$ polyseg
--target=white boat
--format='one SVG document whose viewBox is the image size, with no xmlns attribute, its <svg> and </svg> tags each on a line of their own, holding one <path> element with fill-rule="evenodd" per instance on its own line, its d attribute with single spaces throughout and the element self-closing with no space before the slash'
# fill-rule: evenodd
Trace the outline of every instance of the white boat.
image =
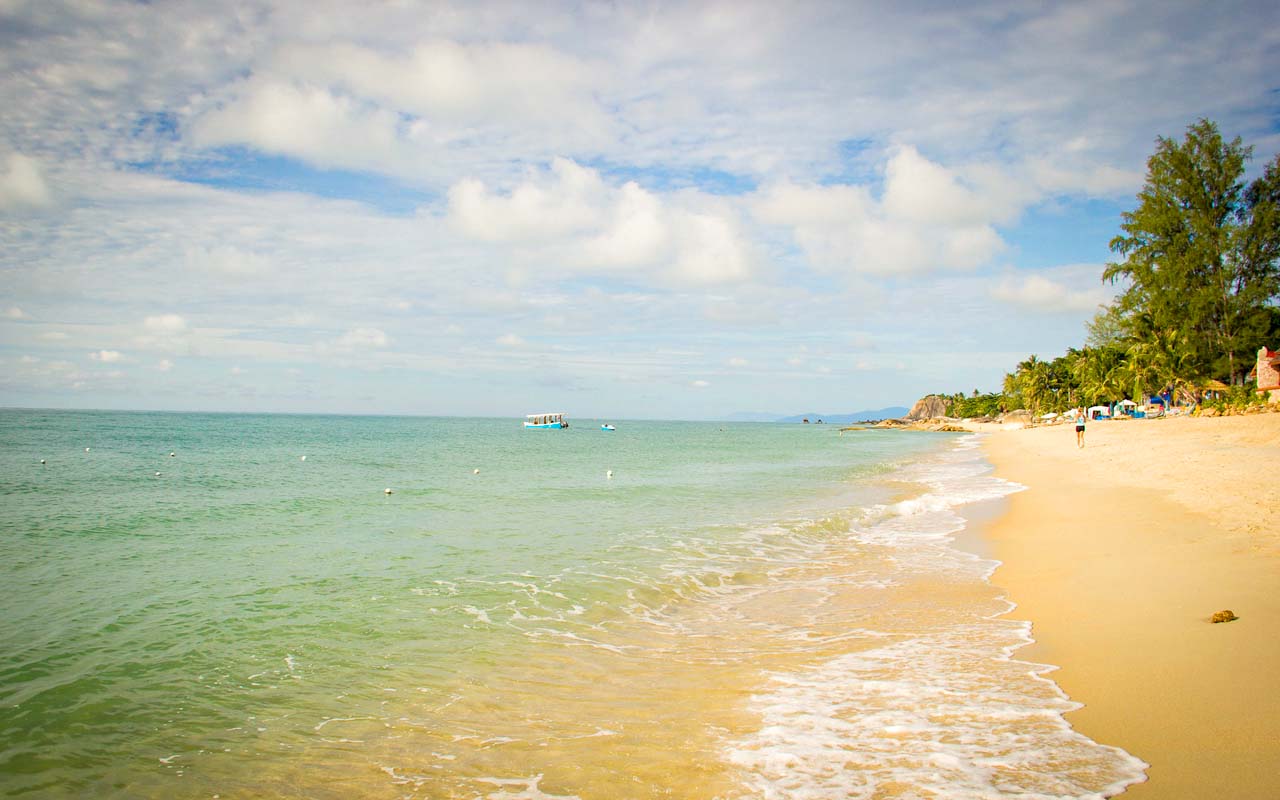
<svg viewBox="0 0 1280 800">
<path fill-rule="evenodd" d="M 601 425 L 601 431 L 614 431 L 616 430 L 615 426 L 611 424 L 606 423 Z"/>
<path fill-rule="evenodd" d="M 564 419 L 564 413 L 544 413 L 527 415 L 523 424 L 525 428 L 536 428 L 559 429 L 569 427 L 569 423 Z"/>
</svg>

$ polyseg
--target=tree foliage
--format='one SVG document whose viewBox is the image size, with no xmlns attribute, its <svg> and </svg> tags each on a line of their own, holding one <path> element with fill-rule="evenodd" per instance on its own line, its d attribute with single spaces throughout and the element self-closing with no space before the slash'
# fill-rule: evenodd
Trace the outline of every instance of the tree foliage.
<svg viewBox="0 0 1280 800">
<path fill-rule="evenodd" d="M 1238 137 L 1226 142 L 1215 124 L 1203 119 L 1189 126 L 1182 141 L 1159 137 L 1136 208 L 1122 215 L 1121 233 L 1109 245 L 1121 259 L 1106 266 L 1101 279 L 1125 286 L 1113 304 L 1101 307 L 1087 326 L 1086 346 L 1047 362 L 1032 354 L 1006 375 L 999 394 L 950 398 L 953 416 L 974 416 L 1021 408 L 1037 414 L 1167 392 L 1185 396 L 1215 378 L 1239 386 L 1259 346 L 1280 342 L 1280 155 L 1265 166 L 1259 176 L 1246 184 L 1245 168 L 1253 153 Z"/>
<path fill-rule="evenodd" d="M 1239 138 L 1226 142 L 1213 122 L 1202 120 L 1190 126 L 1182 142 L 1162 137 L 1148 163 L 1147 181 L 1139 195 L 1137 208 L 1122 215 L 1122 234 L 1110 241 L 1111 250 L 1124 258 L 1107 266 L 1102 279 L 1129 283 L 1114 307 L 1125 337 L 1138 349 L 1133 368 L 1144 375 L 1153 352 L 1170 345 L 1177 348 L 1176 369 L 1165 377 L 1187 380 L 1219 373 L 1233 382 L 1248 370 L 1249 356 L 1261 344 L 1270 324 L 1270 308 L 1280 287 L 1280 156 L 1264 169 L 1263 175 L 1247 186 L 1242 177 L 1252 151 Z"/>
</svg>

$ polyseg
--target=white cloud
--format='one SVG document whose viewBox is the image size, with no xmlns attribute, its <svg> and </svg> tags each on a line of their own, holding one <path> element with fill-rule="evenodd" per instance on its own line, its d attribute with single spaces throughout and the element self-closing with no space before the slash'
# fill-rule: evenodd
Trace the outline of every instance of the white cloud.
<svg viewBox="0 0 1280 800">
<path fill-rule="evenodd" d="M 694 388 L 707 388 L 711 385 L 709 381 L 701 379 L 697 379 L 690 382 L 690 386 Z"/>
<path fill-rule="evenodd" d="M 388 161 L 412 165 L 414 155 L 399 134 L 400 120 L 396 113 L 336 94 L 325 87 L 252 79 L 238 91 L 236 100 L 199 118 L 192 128 L 193 143 L 203 147 L 249 144 L 262 151 L 293 156 L 325 168 L 370 169 L 382 171 Z"/>
<path fill-rule="evenodd" d="M 498 346 L 509 348 L 520 348 L 526 346 L 526 341 L 521 337 L 517 335 L 508 333 L 498 337 L 495 341 Z"/>
<path fill-rule="evenodd" d="M 733 367 L 742 367 L 746 366 L 750 363 L 747 359 L 739 357 L 731 357 L 727 363 Z"/>
<path fill-rule="evenodd" d="M 602 222 L 602 204 L 607 200 L 608 190 L 597 172 L 562 157 L 552 160 L 549 171 L 530 173 L 526 180 L 506 194 L 492 193 L 481 180 L 465 179 L 452 186 L 448 193 L 450 219 L 457 228 L 473 238 L 489 241 L 532 241 L 552 239 L 599 227 Z"/>
<path fill-rule="evenodd" d="M 911 147 L 900 147 L 886 163 L 883 194 L 877 201 L 868 185 L 814 185 L 776 184 L 762 189 L 753 197 L 755 214 L 762 222 L 787 227 L 816 269 L 834 272 L 856 272 L 874 275 L 906 274 L 948 269 L 969 269 L 985 264 L 1006 247 L 993 225 L 1013 218 L 1020 208 L 1019 192 L 1008 189 L 990 170 L 974 170 L 981 179 L 970 184 L 958 173 L 926 159 Z"/>
<path fill-rule="evenodd" d="M 28 318 L 28 316 L 22 309 L 17 306 L 10 306 L 4 313 L 5 318 L 13 320 L 19 320 Z"/>
<path fill-rule="evenodd" d="M 348 331 L 332 342 L 332 347 L 339 352 L 352 352 L 360 350 L 378 349 L 388 347 L 391 341 L 387 334 L 379 329 L 368 327 L 359 327 Z"/>
<path fill-rule="evenodd" d="M 442 38 L 420 44 L 402 56 L 351 44 L 316 46 L 295 45 L 281 49 L 273 61 L 272 70 L 340 86 L 356 95 L 434 122 L 441 120 L 468 126 L 490 123 L 557 124 L 567 117 L 602 116 L 595 108 L 592 91 L 601 84 L 605 63 L 590 63 L 542 43 L 493 42 L 466 44 Z"/>
<path fill-rule="evenodd" d="M 149 316 L 144 319 L 143 326 L 146 331 L 153 334 L 173 336 L 186 332 L 187 328 L 186 320 L 180 315 L 173 313 L 168 313 L 159 315 Z"/>
<path fill-rule="evenodd" d="M 116 350 L 102 350 L 90 353 L 89 357 L 93 360 L 105 363 L 114 363 L 119 362 L 123 359 L 123 355 Z"/>
<path fill-rule="evenodd" d="M 175 364 L 169 359 L 161 359 L 155 366 L 156 370 L 162 372 L 168 372 L 172 370 Z"/>
<path fill-rule="evenodd" d="M 5 167 L 0 173 L 0 211 L 7 210 L 47 208 L 53 204 L 53 196 L 44 178 L 43 172 L 38 162 L 19 153 L 11 153 L 6 160 Z"/>
<path fill-rule="evenodd" d="M 707 285 L 745 281 L 754 271 L 756 258 L 731 203 L 690 190 L 663 198 L 629 181 L 620 186 L 608 185 L 597 171 L 559 157 L 546 170 L 529 173 L 524 181 L 505 192 L 490 190 L 481 180 L 465 179 L 449 189 L 449 218 L 456 229 L 475 239 L 522 246 L 536 245 L 553 254 L 563 270 L 580 273 L 623 274 L 639 279 L 669 285 Z"/>
<path fill-rule="evenodd" d="M 991 290 L 991 295 L 998 300 L 1028 309 L 1045 312 L 1076 312 L 1093 310 L 1110 299 L 1109 293 L 1096 285 L 1085 289 L 1072 289 L 1058 282 L 1040 275 L 1031 275 L 1020 278 L 1005 278 Z"/>
<path fill-rule="evenodd" d="M 196 271 L 203 271 L 220 275 L 245 277 L 267 273 L 271 270 L 271 263 L 266 257 L 231 245 L 212 245 L 211 246 L 191 245 L 186 248 L 186 261 L 189 268 Z"/>
</svg>

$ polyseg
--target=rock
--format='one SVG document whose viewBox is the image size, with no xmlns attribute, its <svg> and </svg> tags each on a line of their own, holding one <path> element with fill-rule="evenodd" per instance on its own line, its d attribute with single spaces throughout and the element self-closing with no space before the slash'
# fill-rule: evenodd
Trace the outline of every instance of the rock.
<svg viewBox="0 0 1280 800">
<path fill-rule="evenodd" d="M 1198 413 L 1198 416 L 1205 417 L 1214 417 L 1218 416 L 1218 410 L 1209 406 L 1208 408 L 1201 408 Z"/>
<path fill-rule="evenodd" d="M 948 403 L 945 397 L 937 395 L 928 395 L 915 403 L 905 418 L 909 420 L 920 420 L 944 416 L 947 410 Z"/>
<path fill-rule="evenodd" d="M 1239 618 L 1230 610 L 1223 610 L 1213 614 L 1210 620 L 1213 623 L 1230 622 Z"/>
</svg>

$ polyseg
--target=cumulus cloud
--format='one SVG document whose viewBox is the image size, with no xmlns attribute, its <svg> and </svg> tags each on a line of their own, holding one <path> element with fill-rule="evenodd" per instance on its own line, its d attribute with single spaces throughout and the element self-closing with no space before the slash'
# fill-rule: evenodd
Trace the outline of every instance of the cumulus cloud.
<svg viewBox="0 0 1280 800">
<path fill-rule="evenodd" d="M 281 49 L 270 66 L 274 71 L 337 85 L 354 94 L 429 120 L 471 125 L 499 122 L 510 124 L 560 123 L 570 116 L 583 123 L 583 115 L 600 116 L 591 92 L 600 86 L 607 67 L 561 51 L 543 42 L 492 42 L 466 43 L 439 38 L 419 44 L 405 54 L 389 53 L 349 43 L 325 45 L 294 45 Z"/>
<path fill-rule="evenodd" d="M 440 175 L 443 153 L 477 147 L 527 147 L 523 140 L 552 135 L 565 147 L 607 143 L 615 125 L 595 95 L 608 68 L 542 42 L 464 42 L 431 36 L 407 50 L 339 40 L 325 45 L 284 41 L 247 78 L 218 92 L 214 105 L 196 114 L 190 126 L 191 143 L 203 148 L 235 144 L 298 158 L 321 167 L 366 170 L 418 180 Z"/>
<path fill-rule="evenodd" d="M 141 329 L 133 339 L 134 346 L 142 349 L 174 352 L 181 351 L 189 351 L 193 346 L 193 332 L 189 328 L 185 318 L 175 313 L 164 313 L 145 317 L 141 325 Z"/>
<path fill-rule="evenodd" d="M 162 335 L 176 335 L 186 332 L 187 328 L 186 320 L 180 315 L 173 313 L 168 313 L 146 317 L 143 323 L 144 329 L 150 333 Z"/>
<path fill-rule="evenodd" d="M 221 245 L 207 246 L 193 245 L 187 247 L 185 254 L 188 267 L 193 270 L 207 272 L 219 275 L 244 277 L 263 274 L 270 271 L 270 261 L 264 256 L 230 245 Z"/>
<path fill-rule="evenodd" d="M 829 272 L 856 272 L 877 275 L 909 274 L 935 270 L 973 268 L 988 262 L 1006 246 L 993 225 L 1011 219 L 1022 206 L 1018 195 L 986 171 L 980 171 L 981 180 L 966 181 L 961 174 L 924 158 L 914 148 L 902 147 L 886 162 L 882 195 L 876 199 L 868 185 L 816 185 L 776 184 L 758 191 L 752 203 L 759 220 L 789 229 L 813 266 Z"/>
<path fill-rule="evenodd" d="M 0 211 L 9 210 L 46 208 L 53 204 L 52 194 L 44 178 L 43 172 L 38 162 L 19 153 L 10 153 L 5 161 L 3 171 L 0 171 Z"/>
<path fill-rule="evenodd" d="M 1111 298 L 1104 289 L 1096 287 L 1085 289 L 1072 289 L 1063 284 L 1040 275 L 1031 275 L 1020 278 L 1005 278 L 991 290 L 991 295 L 996 299 L 1027 309 L 1045 312 L 1071 312 L 1090 311 Z"/>
<path fill-rule="evenodd" d="M 387 334 L 379 329 L 368 327 L 359 327 L 347 331 L 331 343 L 334 349 L 343 352 L 353 352 L 359 350 L 379 349 L 388 347 L 391 341 Z"/>
<path fill-rule="evenodd" d="M 505 192 L 492 190 L 476 178 L 460 181 L 449 190 L 448 216 L 454 228 L 475 239 L 523 246 L 536 245 L 553 252 L 575 272 L 617 274 L 671 284 L 706 285 L 743 281 L 753 273 L 756 256 L 731 203 L 692 190 L 661 197 L 632 181 L 612 186 L 597 171 L 565 158 L 556 158 L 547 169 L 529 173 L 524 181 Z"/>
<path fill-rule="evenodd" d="M 507 193 L 493 192 L 479 179 L 463 179 L 450 188 L 448 194 L 449 217 L 457 229 L 474 238 L 489 241 L 526 241 L 551 240 L 601 227 L 603 220 L 603 205 L 608 199 L 609 189 L 596 171 L 564 158 L 555 158 L 547 171 L 530 171 L 526 180 Z"/>
<path fill-rule="evenodd" d="M 413 158 L 398 132 L 400 120 L 396 113 L 337 94 L 324 87 L 263 80 L 249 80 L 235 100 L 200 117 L 192 126 L 192 141 L 203 148 L 224 145 L 250 144 L 262 151 L 293 156 L 327 168 L 385 169 L 385 162 L 411 163 Z"/>
<path fill-rule="evenodd" d="M 526 341 L 521 337 L 517 335 L 508 333 L 498 337 L 494 342 L 500 346 L 510 348 L 519 348 L 526 346 Z"/>
<path fill-rule="evenodd" d="M 92 360 L 104 363 L 116 363 L 123 360 L 123 355 L 116 350 L 102 350 L 90 353 L 89 356 Z"/>
</svg>

